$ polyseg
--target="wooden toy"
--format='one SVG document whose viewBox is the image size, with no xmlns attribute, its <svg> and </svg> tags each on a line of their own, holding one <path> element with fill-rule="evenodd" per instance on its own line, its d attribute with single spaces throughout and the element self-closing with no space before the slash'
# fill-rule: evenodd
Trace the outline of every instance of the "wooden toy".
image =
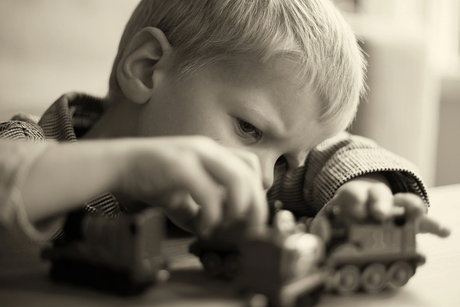
<svg viewBox="0 0 460 307">
<path fill-rule="evenodd" d="M 342 294 L 354 293 L 360 289 L 370 292 L 376 292 L 380 291 L 390 284 L 397 287 L 404 286 L 414 274 L 417 267 L 425 262 L 425 257 L 418 253 L 416 249 L 416 223 L 417 217 L 412 217 L 407 214 L 391 218 L 382 222 L 373 221 L 355 222 L 347 221 L 337 211 L 329 210 L 325 216 L 318 216 L 311 222 L 310 231 L 323 239 L 327 248 L 325 263 L 330 269 L 332 273 L 327 283 L 327 288 Z"/>
<path fill-rule="evenodd" d="M 169 274 L 166 268 L 166 262 L 161 254 L 160 245 L 163 239 L 163 215 L 159 209 L 147 209 L 139 213 L 121 216 L 116 219 L 109 219 L 105 217 L 88 213 L 82 210 L 69 214 L 64 228 L 65 238 L 54 242 L 53 246 L 45 248 L 42 252 L 42 258 L 51 261 L 50 277 L 54 280 L 72 283 L 114 293 L 120 295 L 131 295 L 139 293 L 154 283 L 168 279 Z"/>
<path fill-rule="evenodd" d="M 249 305 L 254 307 L 259 306 L 301 307 L 313 306 L 319 299 L 324 287 L 326 279 L 329 275 L 328 270 L 323 264 L 325 253 L 325 244 L 318 236 L 308 233 L 296 223 L 294 217 L 291 212 L 282 210 L 275 214 L 273 227 L 268 226 L 261 229 L 254 229 L 249 232 L 247 238 L 241 248 L 241 267 L 235 282 L 240 291 L 249 293 Z"/>
<path fill-rule="evenodd" d="M 245 222 L 240 221 L 224 226 L 220 226 L 215 229 L 209 238 L 199 238 L 192 243 L 189 248 L 189 252 L 200 258 L 206 273 L 215 277 L 224 277 L 230 279 L 234 278 L 238 272 L 240 261 L 240 246 L 244 238 L 245 226 Z"/>
<path fill-rule="evenodd" d="M 232 279 L 237 275 L 240 264 L 240 253 L 241 245 L 246 236 L 246 225 L 244 221 L 239 221 L 226 225 L 220 225 L 213 231 L 210 237 L 206 238 L 199 237 L 189 246 L 189 252 L 200 258 L 204 269 L 207 274 L 214 277 L 223 277 L 227 279 Z M 275 213 L 282 208 L 282 202 L 277 200 L 269 205 L 269 224 L 272 224 Z"/>
</svg>

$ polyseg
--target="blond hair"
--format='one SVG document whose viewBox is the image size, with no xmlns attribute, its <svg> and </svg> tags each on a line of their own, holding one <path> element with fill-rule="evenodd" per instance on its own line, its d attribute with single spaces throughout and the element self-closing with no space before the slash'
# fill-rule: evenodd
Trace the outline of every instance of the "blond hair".
<svg viewBox="0 0 460 307">
<path fill-rule="evenodd" d="M 264 60 L 280 54 L 293 59 L 298 63 L 299 71 L 306 83 L 313 87 L 322 102 L 320 120 L 331 126 L 343 128 L 349 125 L 356 112 L 360 97 L 364 91 L 365 62 L 355 36 L 339 12 L 329 0 L 142 0 L 137 7 L 129 20 L 121 39 L 110 77 L 109 94 L 120 92 L 116 74 L 116 69 L 126 47 L 134 35 L 143 28 L 149 26 L 156 27 L 163 31 L 173 48 L 177 75 L 183 75 L 195 71 L 204 65 L 215 62 L 246 57 Z"/>
</svg>

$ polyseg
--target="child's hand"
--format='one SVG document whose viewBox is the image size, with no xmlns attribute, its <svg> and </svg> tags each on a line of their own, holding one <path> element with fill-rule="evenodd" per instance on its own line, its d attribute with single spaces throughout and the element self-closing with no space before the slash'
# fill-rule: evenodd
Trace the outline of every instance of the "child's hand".
<svg viewBox="0 0 460 307">
<path fill-rule="evenodd" d="M 248 219 L 251 225 L 259 225 L 266 222 L 268 211 L 265 194 L 262 184 L 260 165 L 256 156 L 252 153 L 226 148 L 206 137 L 189 136 L 187 137 L 169 137 L 150 139 L 126 141 L 127 148 L 125 164 L 118 191 L 133 198 L 141 200 L 150 204 L 162 206 L 168 217 L 181 227 L 190 230 L 197 230 L 200 234 L 205 235 L 215 226 L 224 221 L 228 222 L 243 217 Z"/>
<path fill-rule="evenodd" d="M 404 213 L 414 218 L 420 216 L 418 233 L 429 232 L 444 237 L 449 235 L 450 231 L 431 218 L 426 216 L 427 208 L 421 197 L 412 193 L 400 193 L 393 195 L 388 183 L 383 175 L 379 174 L 368 174 L 351 180 L 340 187 L 337 191 L 335 195 L 325 207 L 319 212 L 319 216 L 325 213 L 326 207 L 331 210 L 347 219 L 354 221 L 362 221 L 370 217 L 379 221 L 382 221 L 396 215 L 400 215 Z"/>
</svg>

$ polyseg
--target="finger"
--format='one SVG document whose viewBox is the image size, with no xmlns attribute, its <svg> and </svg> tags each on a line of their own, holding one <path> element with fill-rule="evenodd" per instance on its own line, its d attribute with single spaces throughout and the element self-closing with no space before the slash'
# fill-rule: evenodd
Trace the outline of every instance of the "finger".
<svg viewBox="0 0 460 307">
<path fill-rule="evenodd" d="M 208 235 L 217 224 L 222 220 L 223 213 L 222 205 L 224 201 L 224 195 L 222 186 L 204 169 L 201 161 L 194 155 L 184 155 L 180 163 L 175 167 L 177 180 L 176 185 L 178 189 L 187 190 L 194 202 L 189 201 L 182 204 L 188 206 L 194 206 L 195 201 L 199 206 L 199 211 L 195 212 L 196 208 L 191 207 L 187 209 L 194 213 L 198 219 L 198 232 L 204 236 Z"/>
<path fill-rule="evenodd" d="M 269 210 L 266 195 L 263 190 L 259 190 L 259 191 L 254 197 L 253 202 L 248 213 L 249 226 L 259 227 L 267 224 L 269 216 Z"/>
<path fill-rule="evenodd" d="M 449 236 L 451 232 L 451 231 L 448 227 L 443 226 L 437 221 L 425 215 L 420 218 L 418 226 L 419 226 L 418 231 L 420 233 L 429 233 L 437 235 L 444 238 Z"/>
<path fill-rule="evenodd" d="M 427 212 L 427 207 L 422 198 L 415 194 L 411 193 L 398 193 L 394 195 L 394 206 L 404 208 L 406 215 L 414 218 L 423 214 Z"/>
<path fill-rule="evenodd" d="M 268 207 L 265 190 L 256 187 L 253 193 L 253 200 L 251 204 L 249 204 L 249 211 L 247 212 L 248 216 L 249 224 L 253 226 L 263 225 L 267 223 L 268 219 Z M 254 183 L 263 182 L 262 178 L 262 174 L 261 165 L 257 155 L 251 152 L 237 148 L 227 148 L 249 166 L 253 171 L 255 176 Z M 230 218 L 235 217 L 244 213 L 244 208 L 238 206 L 236 207 L 229 205 L 228 207 L 228 211 Z"/>
<path fill-rule="evenodd" d="M 221 184 L 226 197 L 225 204 L 220 203 L 216 204 L 221 210 L 224 205 L 224 219 L 230 221 L 247 217 L 250 224 L 260 224 L 265 222 L 268 218 L 268 207 L 266 201 L 266 195 L 263 189 L 261 172 L 259 160 L 255 154 L 239 149 L 229 149 L 219 145 L 210 139 L 198 137 L 193 140 L 192 144 L 200 158 L 203 167 L 217 183 Z M 209 208 L 203 208 L 203 219 L 206 220 L 206 210 Z"/>
<path fill-rule="evenodd" d="M 204 154 L 202 162 L 207 171 L 214 177 L 216 181 L 224 187 L 226 194 L 226 202 L 224 211 L 225 217 L 229 221 L 246 217 L 252 218 L 250 222 L 258 223 L 265 216 L 266 206 L 266 201 L 261 178 L 246 162 L 232 152 L 227 150 L 223 150 L 216 154 Z"/>
<path fill-rule="evenodd" d="M 368 193 L 368 200 L 367 200 L 369 212 L 371 216 L 380 221 L 382 221 L 394 215 L 395 211 L 393 209 L 394 206 L 393 201 L 393 195 L 386 185 L 382 184 L 375 184 L 369 188 Z"/>
<path fill-rule="evenodd" d="M 245 162 L 255 173 L 260 179 L 262 182 L 262 174 L 261 165 L 259 160 L 257 156 L 253 153 L 237 148 L 228 148 L 229 150 L 235 154 Z"/>
<path fill-rule="evenodd" d="M 197 223 L 200 207 L 193 199 L 188 192 L 182 191 L 177 191 L 168 196 L 167 205 L 163 207 L 165 213 L 172 222 L 183 229 L 191 232 L 196 233 L 199 229 Z"/>
<path fill-rule="evenodd" d="M 328 209 L 326 210 L 331 210 L 337 214 L 341 214 L 345 217 L 354 219 L 359 220 L 364 220 L 368 216 L 367 209 L 367 192 L 364 194 L 362 190 L 356 189 L 351 185 L 350 185 L 345 188 L 338 189 L 335 195 L 329 202 L 327 205 Z"/>
</svg>

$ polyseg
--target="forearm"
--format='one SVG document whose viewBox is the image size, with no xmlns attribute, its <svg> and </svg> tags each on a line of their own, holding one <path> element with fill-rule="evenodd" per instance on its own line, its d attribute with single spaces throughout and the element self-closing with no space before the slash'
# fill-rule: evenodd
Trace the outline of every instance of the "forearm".
<svg viewBox="0 0 460 307">
<path fill-rule="evenodd" d="M 310 152 L 304 166 L 291 170 L 278 178 L 268 195 L 270 201 L 280 200 L 284 203 L 284 208 L 292 211 L 299 216 L 315 216 L 332 198 L 340 187 L 354 179 L 363 178 L 377 174 L 384 178 L 394 194 L 402 192 L 411 192 L 419 195 L 428 204 L 428 196 L 415 167 L 408 161 L 379 147 L 376 143 L 368 139 L 343 133 L 322 143 Z"/>
<path fill-rule="evenodd" d="M 22 188 L 23 205 L 28 218 L 32 222 L 67 212 L 79 206 L 90 199 L 112 190 L 116 187 L 121 170 L 120 151 L 110 142 L 83 142 L 51 146 L 37 159 L 30 169 Z"/>
<path fill-rule="evenodd" d="M 307 169 L 305 180 L 305 194 L 309 203 L 319 210 L 332 198 L 340 187 L 354 178 L 360 178 L 364 175 L 373 174 L 379 174 L 384 177 L 393 194 L 404 192 L 410 192 L 418 194 L 428 204 L 428 197 L 424 186 L 421 180 L 416 167 L 411 163 L 403 158 L 380 147 L 374 141 L 361 137 L 347 134 L 343 134 L 328 141 L 312 151 L 306 163 Z"/>
</svg>

